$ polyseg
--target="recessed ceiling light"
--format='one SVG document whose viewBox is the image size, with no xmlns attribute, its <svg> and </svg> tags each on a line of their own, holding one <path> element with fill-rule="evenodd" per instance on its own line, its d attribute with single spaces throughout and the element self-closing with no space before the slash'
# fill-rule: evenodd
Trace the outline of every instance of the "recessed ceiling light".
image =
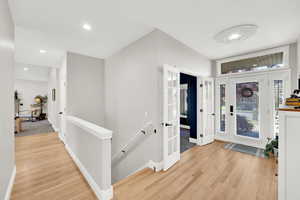
<svg viewBox="0 0 300 200">
<path fill-rule="evenodd" d="M 28 67 L 24 67 L 24 71 L 28 71 L 30 69 Z"/>
<path fill-rule="evenodd" d="M 229 35 L 228 40 L 236 40 L 241 38 L 242 36 L 243 35 L 236 33 L 232 33 L 234 34 Z"/>
<path fill-rule="evenodd" d="M 40 53 L 44 53 L 43 54 L 47 52 L 46 50 L 42 49 L 41 48 Z"/>
<path fill-rule="evenodd" d="M 242 25 L 231 27 L 222 31 L 215 35 L 214 39 L 218 42 L 223 43 L 230 43 L 242 40 L 246 40 L 247 39 L 255 34 L 258 28 L 258 26 L 250 24 L 244 24 L 246 25 Z"/>
<path fill-rule="evenodd" d="M 90 24 L 84 23 L 86 24 L 83 24 L 82 28 L 88 31 L 90 31 L 92 28 Z"/>
</svg>

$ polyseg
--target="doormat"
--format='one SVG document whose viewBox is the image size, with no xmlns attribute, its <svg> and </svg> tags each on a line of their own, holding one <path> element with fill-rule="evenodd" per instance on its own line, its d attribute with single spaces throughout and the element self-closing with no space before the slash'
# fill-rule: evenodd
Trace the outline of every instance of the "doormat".
<svg viewBox="0 0 300 200">
<path fill-rule="evenodd" d="M 262 149 L 254 147 L 243 145 L 242 144 L 228 143 L 229 144 L 225 144 L 224 147 L 225 149 L 229 149 L 230 150 L 239 152 L 252 155 L 258 157 L 265 158 L 264 151 L 264 149 Z"/>
</svg>

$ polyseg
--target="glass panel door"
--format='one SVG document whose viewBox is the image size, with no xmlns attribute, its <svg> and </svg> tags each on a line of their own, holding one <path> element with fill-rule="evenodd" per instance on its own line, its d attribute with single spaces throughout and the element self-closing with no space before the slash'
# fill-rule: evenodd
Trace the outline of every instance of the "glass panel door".
<svg viewBox="0 0 300 200">
<path fill-rule="evenodd" d="M 217 96 L 216 105 L 217 116 L 216 119 L 216 135 L 218 139 L 260 148 L 264 148 L 269 138 L 274 138 L 278 133 L 279 124 L 278 119 L 278 108 L 284 104 L 284 100 L 290 95 L 290 71 L 281 71 L 264 74 L 258 74 L 255 76 L 241 76 L 218 78 L 216 81 L 216 98 Z"/>
<path fill-rule="evenodd" d="M 180 122 L 179 124 L 180 114 L 180 104 L 179 106 L 180 98 L 180 88 L 179 71 L 174 66 L 164 65 L 163 70 L 163 89 L 164 93 L 163 95 L 164 99 L 163 108 L 163 144 L 164 170 L 166 170 L 175 164 L 180 158 L 180 147 L 179 149 L 180 141 L 179 128 Z"/>
<path fill-rule="evenodd" d="M 221 132 L 225 132 L 226 122 L 225 123 L 226 115 L 226 93 L 225 95 L 226 89 L 226 85 L 224 84 L 220 84 L 220 103 L 219 118 L 220 116 L 219 121 L 220 119 L 219 127 L 220 125 L 219 129 Z"/>
<path fill-rule="evenodd" d="M 236 135 L 241 136 L 258 139 L 260 137 L 259 110 L 259 82 L 245 82 L 243 83 L 236 83 L 236 112 L 235 110 L 236 116 Z"/>
</svg>

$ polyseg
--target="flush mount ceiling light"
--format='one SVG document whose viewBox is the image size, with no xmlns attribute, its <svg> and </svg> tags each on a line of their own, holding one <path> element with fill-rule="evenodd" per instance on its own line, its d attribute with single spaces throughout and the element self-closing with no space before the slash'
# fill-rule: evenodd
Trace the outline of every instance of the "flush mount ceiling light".
<svg viewBox="0 0 300 200">
<path fill-rule="evenodd" d="M 240 25 L 232 27 L 231 27 L 220 32 L 216 35 L 215 35 L 214 39 L 218 42 L 223 43 L 230 43 L 247 39 L 255 34 L 258 28 L 258 26 L 250 24 L 246 24 L 244 25 Z"/>
<path fill-rule="evenodd" d="M 42 53 L 43 54 L 47 52 L 46 50 L 42 49 L 41 48 L 40 53 Z"/>
<path fill-rule="evenodd" d="M 24 67 L 24 71 L 28 71 L 30 69 L 28 67 Z"/>
<path fill-rule="evenodd" d="M 82 28 L 88 31 L 90 31 L 92 28 L 90 24 L 89 24 L 86 23 L 82 25 Z"/>
</svg>

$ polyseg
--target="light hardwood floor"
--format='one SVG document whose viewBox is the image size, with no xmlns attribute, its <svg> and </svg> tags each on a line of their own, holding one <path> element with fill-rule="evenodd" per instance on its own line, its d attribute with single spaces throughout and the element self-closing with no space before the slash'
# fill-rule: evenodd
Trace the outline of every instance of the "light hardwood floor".
<svg viewBox="0 0 300 200">
<path fill-rule="evenodd" d="M 115 200 L 194 200 L 277 200 L 277 177 L 275 177 L 275 164 L 273 159 L 264 159 L 224 149 L 224 143 L 220 142 L 215 142 L 212 144 L 200 147 L 195 147 L 183 153 L 180 162 L 166 172 L 155 173 L 148 169 L 142 171 L 121 181 L 114 185 L 115 196 Z"/>
<path fill-rule="evenodd" d="M 277 200 L 277 177 L 275 177 L 275 165 L 273 160 L 269 159 L 264 159 L 228 150 L 223 148 L 224 143 L 220 142 L 215 143 L 201 147 L 197 146 L 183 153 L 180 161 L 168 171 L 155 173 L 149 169 L 143 170 L 127 178 L 120 181 L 114 185 L 114 200 L 203 200 Z M 52 133 L 16 138 L 16 151 L 17 171 L 16 182 L 14 186 L 11 200 L 96 200 L 95 196 L 65 150 L 63 145 L 58 139 L 57 134 Z"/>
<path fill-rule="evenodd" d="M 90 188 L 66 151 L 62 142 L 58 138 L 57 133 L 51 133 L 47 134 L 41 134 L 30 136 L 16 137 L 16 161 L 17 169 L 16 180 L 13 189 L 11 200 L 96 200 L 96 197 Z"/>
</svg>

